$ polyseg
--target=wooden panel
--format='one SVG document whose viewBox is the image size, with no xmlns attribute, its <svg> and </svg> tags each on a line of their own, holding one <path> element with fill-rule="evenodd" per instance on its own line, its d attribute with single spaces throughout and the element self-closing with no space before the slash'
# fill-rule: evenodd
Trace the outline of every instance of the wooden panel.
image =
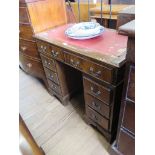
<svg viewBox="0 0 155 155">
<path fill-rule="evenodd" d="M 111 97 L 112 93 L 111 89 L 105 87 L 100 85 L 89 79 L 84 77 L 83 79 L 84 87 L 84 91 L 90 94 L 104 102 L 109 105 L 111 101 Z"/>
<path fill-rule="evenodd" d="M 50 80 L 48 80 L 49 87 L 54 91 L 59 94 L 61 94 L 61 91 L 60 86 L 59 86 Z"/>
<path fill-rule="evenodd" d="M 122 154 L 127 155 L 135 155 L 135 139 L 131 136 L 129 135 L 131 134 L 124 132 L 126 131 L 121 130 L 120 133 L 119 141 L 118 145 L 118 149 Z"/>
<path fill-rule="evenodd" d="M 130 67 L 129 77 L 128 81 L 127 94 L 127 98 L 132 99 L 130 100 L 135 101 L 135 68 L 134 67 Z"/>
<path fill-rule="evenodd" d="M 110 115 L 110 107 L 106 105 L 105 104 L 94 97 L 88 94 L 85 94 L 85 103 L 87 104 L 92 108 L 98 112 L 102 115 L 109 119 Z"/>
<path fill-rule="evenodd" d="M 42 60 L 43 66 L 44 66 L 52 70 L 52 71 L 56 71 L 55 62 L 55 60 L 47 58 L 47 57 L 41 54 L 40 55 Z"/>
<path fill-rule="evenodd" d="M 19 22 L 24 23 L 30 23 L 28 14 L 27 9 L 26 7 L 20 7 L 19 10 Z"/>
<path fill-rule="evenodd" d="M 108 120 L 103 117 L 88 106 L 86 106 L 86 110 L 87 116 L 93 120 L 95 122 L 105 129 L 108 130 Z"/>
<path fill-rule="evenodd" d="M 31 3 L 39 1 L 44 1 L 42 0 L 19 0 L 20 3 Z"/>
<path fill-rule="evenodd" d="M 19 36 L 20 38 L 34 41 L 35 39 L 31 36 L 33 35 L 33 31 L 31 26 L 27 24 L 20 24 L 19 29 L 20 31 Z"/>
<path fill-rule="evenodd" d="M 67 18 L 66 14 L 65 1 L 63 0 L 56 1 L 50 0 L 46 0 L 44 1 L 40 1 L 33 3 L 27 3 L 29 12 L 30 16 L 30 17 L 34 30 L 35 33 L 43 31 L 53 27 L 67 23 Z"/>
<path fill-rule="evenodd" d="M 80 0 L 80 21 L 88 21 L 88 0 L 87 1 L 87 3 L 81 2 Z M 72 3 L 71 2 L 72 9 L 75 15 L 76 21 L 78 22 L 79 21 L 78 10 L 78 3 L 76 2 Z M 89 7 L 92 8 L 96 6 L 96 4 L 92 3 L 90 3 Z"/>
<path fill-rule="evenodd" d="M 112 15 L 117 15 L 120 11 L 129 6 L 130 5 L 123 5 L 117 4 L 119 5 L 112 5 L 112 9 L 111 12 L 112 10 Z M 100 6 L 96 6 L 98 7 L 91 8 L 90 10 L 92 14 L 96 15 L 97 14 L 101 14 L 101 10 Z M 107 4 L 103 5 L 102 15 L 103 14 L 110 14 L 110 5 Z M 104 19 L 104 15 L 103 16 Z"/>
<path fill-rule="evenodd" d="M 123 121 L 122 125 L 131 132 L 134 133 L 135 133 L 135 104 L 130 102 L 126 101 L 124 114 Z"/>
<path fill-rule="evenodd" d="M 40 58 L 37 47 L 36 43 L 34 42 L 23 40 L 20 39 L 19 42 L 19 49 L 21 53 L 22 51 L 22 53 L 36 58 L 40 59 Z"/>
<path fill-rule="evenodd" d="M 19 3 L 26 3 L 26 0 L 19 0 Z"/>
<path fill-rule="evenodd" d="M 44 68 L 47 79 L 48 78 L 54 82 L 58 84 L 59 84 L 59 81 L 56 73 L 46 68 Z"/>
</svg>

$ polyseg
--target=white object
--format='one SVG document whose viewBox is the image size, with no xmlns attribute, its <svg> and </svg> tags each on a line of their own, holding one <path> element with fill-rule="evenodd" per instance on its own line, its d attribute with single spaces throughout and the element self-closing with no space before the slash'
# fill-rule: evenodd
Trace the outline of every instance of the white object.
<svg viewBox="0 0 155 155">
<path fill-rule="evenodd" d="M 76 24 L 68 28 L 65 32 L 65 33 L 69 38 L 78 39 L 88 39 L 96 37 L 100 35 L 104 32 L 104 27 L 99 24 L 100 23 L 92 22 L 82 22 L 77 24 Z"/>
</svg>

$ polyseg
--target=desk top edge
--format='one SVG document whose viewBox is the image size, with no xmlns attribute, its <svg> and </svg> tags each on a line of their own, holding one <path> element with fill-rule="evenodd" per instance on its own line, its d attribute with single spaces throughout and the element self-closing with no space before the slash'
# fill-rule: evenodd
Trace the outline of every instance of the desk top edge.
<svg viewBox="0 0 155 155">
<path fill-rule="evenodd" d="M 79 47 L 69 44 L 66 43 L 58 40 L 49 38 L 50 37 L 45 37 L 44 34 L 47 33 L 53 29 L 51 29 L 40 33 L 35 34 L 34 37 L 39 40 L 44 41 L 48 43 L 53 45 L 58 46 L 69 51 L 71 51 L 76 54 L 77 53 L 82 56 L 84 55 L 86 57 L 97 60 L 98 62 L 105 63 L 113 67 L 117 67 L 118 68 L 124 65 L 126 56 L 126 48 L 120 49 L 121 53 L 121 54 L 117 56 L 115 55 L 107 55 L 106 53 L 104 54 L 93 52 L 89 53 L 91 52 L 87 49 Z M 114 31 L 116 30 L 112 30 L 110 29 L 108 30 Z"/>
</svg>

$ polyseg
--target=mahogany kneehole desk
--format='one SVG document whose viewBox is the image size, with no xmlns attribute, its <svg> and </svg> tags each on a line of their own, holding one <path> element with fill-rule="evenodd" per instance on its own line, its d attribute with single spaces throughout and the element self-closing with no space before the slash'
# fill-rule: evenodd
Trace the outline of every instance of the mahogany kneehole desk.
<svg viewBox="0 0 155 155">
<path fill-rule="evenodd" d="M 106 29 L 102 36 L 95 38 L 87 40 L 74 40 L 69 38 L 65 36 L 64 31 L 72 24 L 68 24 L 40 33 L 36 34 L 35 37 L 37 40 L 38 51 L 39 51 L 46 76 L 49 86 L 49 92 L 56 97 L 65 105 L 72 95 L 77 92 L 82 87 L 84 91 L 85 109 L 85 116 L 87 123 L 92 125 L 96 127 L 100 131 L 101 131 L 106 138 L 109 142 L 113 142 L 115 138 L 117 130 L 118 119 L 119 115 L 123 81 L 125 66 L 125 61 L 127 42 L 127 36 L 119 35 L 116 30 Z"/>
</svg>

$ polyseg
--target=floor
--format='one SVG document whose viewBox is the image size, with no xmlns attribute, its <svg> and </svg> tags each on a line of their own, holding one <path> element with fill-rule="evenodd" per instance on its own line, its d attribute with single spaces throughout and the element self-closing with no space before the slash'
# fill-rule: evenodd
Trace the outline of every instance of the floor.
<svg viewBox="0 0 155 155">
<path fill-rule="evenodd" d="M 102 135 L 95 129 L 91 126 L 86 124 L 84 120 L 84 103 L 82 99 L 81 95 L 78 95 L 71 100 L 67 106 L 63 106 L 57 99 L 49 94 L 41 82 L 37 79 L 32 77 L 21 70 L 19 70 L 20 87 L 19 90 L 19 101 L 20 105 L 19 108 L 20 114 L 30 132 L 38 146 L 42 148 L 46 155 L 105 155 L 109 155 L 107 151 L 109 145 Z"/>
<path fill-rule="evenodd" d="M 19 123 L 19 145 L 20 155 L 44 155 L 43 153 L 34 140 L 32 136 L 26 126 L 24 122 L 20 116 Z"/>
</svg>

